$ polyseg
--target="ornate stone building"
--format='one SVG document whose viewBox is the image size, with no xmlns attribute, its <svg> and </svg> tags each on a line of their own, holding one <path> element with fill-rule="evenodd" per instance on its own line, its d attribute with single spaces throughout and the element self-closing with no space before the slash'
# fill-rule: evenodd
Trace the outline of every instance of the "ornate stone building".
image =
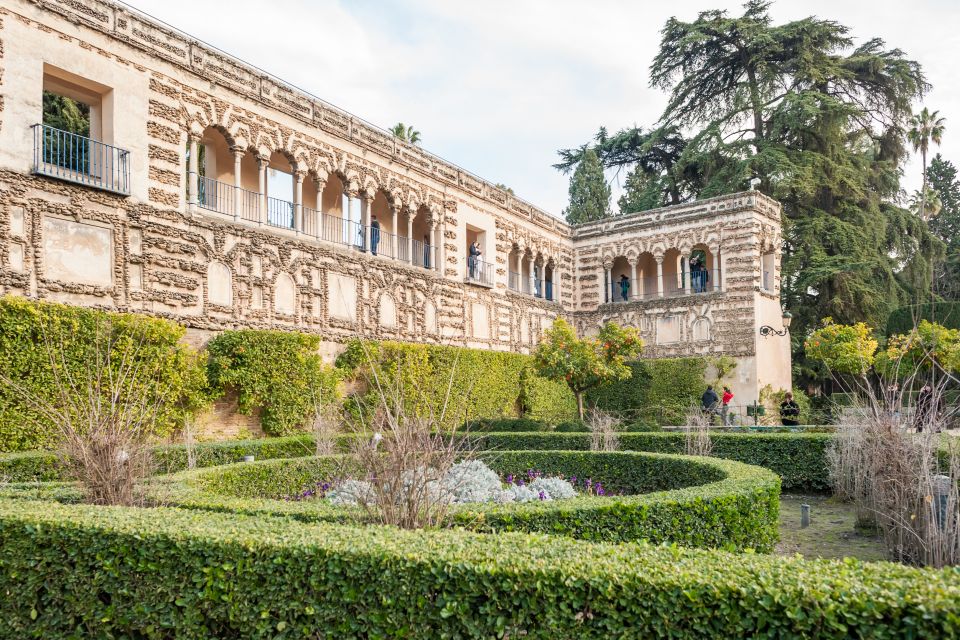
<svg viewBox="0 0 960 640">
<path fill-rule="evenodd" d="M 790 387 L 789 337 L 759 334 L 761 325 L 781 326 L 779 296 L 780 205 L 753 191 L 574 227 L 470 173 L 201 42 L 120 5 L 100 0 L 0 0 L 0 291 L 37 298 L 160 315 L 186 324 L 199 341 L 211 331 L 240 327 L 273 327 L 321 333 L 331 345 L 355 335 L 526 352 L 558 315 L 588 334 L 609 318 L 641 328 L 652 356 L 728 353 L 739 360 L 734 387 L 743 400 L 754 400 L 761 386 Z M 88 130 L 68 132 L 43 119 L 43 100 L 68 97 L 82 105 Z"/>
</svg>

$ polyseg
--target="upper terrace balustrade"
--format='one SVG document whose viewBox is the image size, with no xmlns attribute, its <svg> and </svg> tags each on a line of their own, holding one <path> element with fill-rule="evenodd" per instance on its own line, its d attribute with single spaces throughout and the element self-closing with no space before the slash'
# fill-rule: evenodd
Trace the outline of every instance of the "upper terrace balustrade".
<svg viewBox="0 0 960 640">
<path fill-rule="evenodd" d="M 33 165 L 32 169 L 34 173 L 81 184 L 125 195 L 130 194 L 130 151 L 90 138 L 42 124 L 32 125 L 34 144 Z"/>
</svg>

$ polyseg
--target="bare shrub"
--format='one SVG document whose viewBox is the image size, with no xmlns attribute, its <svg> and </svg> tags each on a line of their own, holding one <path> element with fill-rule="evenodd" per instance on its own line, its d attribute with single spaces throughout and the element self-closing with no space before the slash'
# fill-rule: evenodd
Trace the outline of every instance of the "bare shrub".
<svg viewBox="0 0 960 640">
<path fill-rule="evenodd" d="M 451 499 L 449 490 L 442 483 L 455 463 L 471 456 L 466 439 L 455 431 L 440 431 L 452 389 L 453 372 L 437 411 L 433 409 L 436 398 L 428 397 L 413 376 L 406 375 L 401 361 L 394 375 L 380 376 L 376 366 L 371 366 L 368 383 L 375 392 L 378 403 L 366 409 L 371 415 L 362 416 L 364 422 L 369 424 L 368 437 L 354 440 L 351 464 L 356 464 L 370 486 L 370 491 L 359 495 L 357 501 L 373 522 L 410 529 L 439 526 L 445 519 Z"/>
<path fill-rule="evenodd" d="M 311 391 L 311 410 L 308 427 L 315 439 L 315 456 L 331 455 L 336 453 L 336 440 L 341 431 L 341 423 L 333 402 L 334 398 L 325 398 L 321 386 L 315 386 Z"/>
<path fill-rule="evenodd" d="M 685 432 L 685 450 L 687 455 L 696 456 L 710 456 L 712 449 L 712 440 L 709 432 L 713 417 L 712 412 L 705 411 L 698 407 L 690 409 L 687 415 Z"/>
<path fill-rule="evenodd" d="M 585 422 L 591 434 L 591 451 L 597 451 L 610 452 L 618 450 L 620 441 L 617 432 L 620 423 L 618 419 L 611 414 L 596 408 L 587 410 L 585 417 Z"/>
<path fill-rule="evenodd" d="M 149 344 L 148 329 L 116 331 L 110 318 L 97 319 L 90 341 L 81 346 L 80 367 L 71 361 L 77 358 L 77 346 L 68 347 L 63 333 L 43 331 L 43 342 L 38 348 L 44 349 L 51 369 L 50 395 L 42 398 L 24 385 L 0 373 L 0 380 L 18 391 L 42 421 L 56 428 L 59 451 L 70 474 L 79 481 L 90 503 L 106 505 L 135 505 L 145 501 L 141 482 L 151 473 L 152 463 L 150 452 L 151 437 L 156 431 L 157 417 L 178 400 L 178 396 L 155 367 L 149 366 L 156 348 Z"/>
<path fill-rule="evenodd" d="M 960 479 L 960 448 L 955 439 L 943 440 L 940 433 L 943 426 L 958 409 L 945 403 L 946 391 L 958 381 L 945 371 L 915 366 L 908 370 L 906 364 L 893 367 L 876 381 L 863 377 L 857 386 L 854 406 L 845 412 L 827 457 L 835 494 L 855 503 L 860 524 L 874 524 L 883 536 L 889 559 L 915 565 L 940 567 L 960 564 L 960 501 L 957 496 Z M 909 390 L 921 390 L 911 408 Z"/>
</svg>

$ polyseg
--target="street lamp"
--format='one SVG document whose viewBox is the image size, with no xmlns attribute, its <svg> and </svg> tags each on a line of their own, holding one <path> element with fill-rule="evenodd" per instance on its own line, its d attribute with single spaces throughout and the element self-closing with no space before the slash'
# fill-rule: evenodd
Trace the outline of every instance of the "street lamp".
<svg viewBox="0 0 960 640">
<path fill-rule="evenodd" d="M 783 329 L 779 331 L 768 325 L 764 325 L 759 328 L 759 332 L 762 337 L 767 337 L 772 335 L 783 336 L 787 335 L 792 319 L 792 314 L 786 310 L 782 316 Z"/>
</svg>

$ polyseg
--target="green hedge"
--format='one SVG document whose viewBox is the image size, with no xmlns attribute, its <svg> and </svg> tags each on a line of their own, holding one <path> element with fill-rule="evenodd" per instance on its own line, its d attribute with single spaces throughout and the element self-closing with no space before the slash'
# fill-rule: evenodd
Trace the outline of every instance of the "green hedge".
<svg viewBox="0 0 960 640">
<path fill-rule="evenodd" d="M 592 391 L 587 394 L 587 402 L 600 408 L 649 425 L 675 425 L 684 424 L 690 408 L 699 406 L 701 397 L 706 385 L 705 379 L 706 361 L 702 357 L 670 359 L 646 359 L 628 363 L 632 371 L 631 378 Z"/>
<path fill-rule="evenodd" d="M 210 341 L 206 348 L 209 354 L 208 375 L 211 387 L 221 395 L 227 389 L 234 389 L 238 395 L 238 406 L 241 413 L 250 414 L 255 409 L 260 409 L 260 423 L 266 434 L 276 436 L 290 435 L 299 431 L 309 422 L 319 405 L 328 406 L 338 402 L 337 386 L 339 377 L 334 369 L 324 365 L 319 354 L 320 336 L 293 332 L 261 330 L 224 331 Z"/>
<path fill-rule="evenodd" d="M 601 482 L 609 495 L 605 497 L 583 496 L 562 501 L 498 505 L 458 505 L 449 514 L 451 524 L 479 531 L 526 531 L 558 534 L 594 541 L 646 541 L 691 546 L 770 551 L 777 539 L 780 480 L 767 470 L 730 461 L 646 453 L 553 451 L 480 452 L 480 457 L 502 475 L 523 476 L 528 470 Z M 306 520 L 353 522 L 361 515 L 357 511 L 333 508 L 323 501 L 283 502 L 276 498 L 294 495 L 320 481 L 331 481 L 350 472 L 343 456 L 268 461 L 190 472 L 168 479 L 156 491 L 165 504 L 206 510 L 290 516 Z"/>
<path fill-rule="evenodd" d="M 66 393 L 84 393 L 99 349 L 103 358 L 110 348 L 110 361 L 115 370 L 124 363 L 129 373 L 129 358 L 136 358 L 138 375 L 135 393 L 152 398 L 163 397 L 171 401 L 160 404 L 156 422 L 156 435 L 165 436 L 178 430 L 186 417 L 193 416 L 208 403 L 203 361 L 193 349 L 181 342 L 186 328 L 168 320 L 129 313 L 111 313 L 85 308 L 33 301 L 17 296 L 0 297 L 0 372 L 24 387 L 31 396 L 59 404 L 56 381 L 73 380 Z M 20 389 L 2 382 L 0 386 L 0 452 L 20 451 L 56 447 L 56 428 L 29 401 Z M 58 378 L 51 361 L 57 361 L 63 371 Z"/>
<path fill-rule="evenodd" d="M 466 419 L 520 417 L 522 413 L 534 418 L 560 421 L 572 419 L 577 415 L 573 396 L 565 386 L 539 377 L 529 371 L 531 357 L 519 354 L 448 346 L 352 340 L 336 363 L 347 377 L 373 388 L 371 381 L 375 381 L 390 394 L 401 388 L 406 404 L 443 419 L 439 424 L 444 427 L 460 426 Z M 354 405 L 363 409 L 362 415 L 370 415 L 379 402 L 378 392 L 371 390 L 353 399 Z M 360 419 L 361 411 L 354 414 Z"/>
<path fill-rule="evenodd" d="M 493 536 L 453 530 L 411 532 L 382 527 L 358 527 L 172 509 L 105 508 L 0 500 L 0 637 L 60 639 L 87 637 L 167 638 L 283 638 L 306 637 L 369 638 L 512 638 L 549 639 L 777 637 L 782 638 L 948 638 L 960 635 L 960 570 L 920 570 L 887 563 L 828 562 L 640 545 L 589 544 L 557 536 L 503 533 Z"/>
<path fill-rule="evenodd" d="M 587 425 L 577 420 L 569 420 L 558 423 L 554 423 L 526 418 L 497 418 L 493 419 L 481 419 L 468 422 L 463 425 L 463 431 L 469 433 L 492 432 L 588 432 Z"/>
<path fill-rule="evenodd" d="M 826 456 L 826 450 L 833 435 L 828 433 L 775 433 L 771 434 L 711 433 L 712 456 L 767 468 L 781 476 L 783 490 L 792 491 L 827 491 L 830 487 Z M 587 450 L 590 446 L 589 434 L 565 433 L 486 433 L 470 437 L 482 448 L 497 450 Z M 644 451 L 679 454 L 685 452 L 685 435 L 681 433 L 620 433 L 620 450 Z"/>
</svg>

